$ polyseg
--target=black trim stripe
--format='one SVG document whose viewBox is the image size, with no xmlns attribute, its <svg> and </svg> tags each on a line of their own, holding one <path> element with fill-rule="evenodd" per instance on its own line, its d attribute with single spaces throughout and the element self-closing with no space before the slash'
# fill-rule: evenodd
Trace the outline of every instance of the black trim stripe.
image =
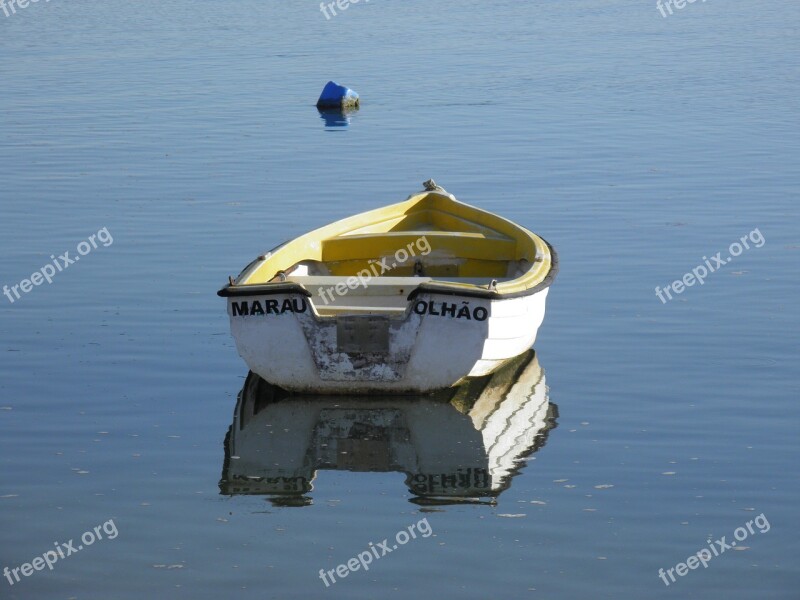
<svg viewBox="0 0 800 600">
<path fill-rule="evenodd" d="M 261 296 L 296 293 L 307 297 L 311 297 L 311 293 L 299 284 L 288 282 L 277 282 L 273 283 L 244 285 L 227 285 L 218 291 L 217 295 L 221 297 L 256 296 Z"/>
</svg>

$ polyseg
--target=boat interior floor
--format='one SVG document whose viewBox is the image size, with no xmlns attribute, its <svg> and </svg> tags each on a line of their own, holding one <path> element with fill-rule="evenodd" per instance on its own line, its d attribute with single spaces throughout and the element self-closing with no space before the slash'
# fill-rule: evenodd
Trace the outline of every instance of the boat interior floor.
<svg viewBox="0 0 800 600">
<path fill-rule="evenodd" d="M 311 294 L 310 301 L 321 316 L 372 314 L 403 316 L 408 308 L 408 294 L 421 283 L 431 281 L 461 283 L 486 287 L 494 280 L 498 283 L 515 279 L 525 273 L 531 266 L 530 261 L 519 256 L 518 241 L 483 225 L 446 214 L 424 211 L 405 215 L 390 222 L 377 223 L 319 241 L 314 260 L 301 260 L 276 274 L 268 281 L 289 281 L 303 285 Z M 253 277 L 247 283 L 256 283 Z"/>
</svg>

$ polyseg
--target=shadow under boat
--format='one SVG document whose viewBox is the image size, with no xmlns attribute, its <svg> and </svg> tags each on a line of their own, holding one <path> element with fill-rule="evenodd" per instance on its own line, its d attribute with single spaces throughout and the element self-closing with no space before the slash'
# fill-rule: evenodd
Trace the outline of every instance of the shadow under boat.
<svg viewBox="0 0 800 600">
<path fill-rule="evenodd" d="M 493 503 L 497 496 L 509 487 L 527 457 L 545 445 L 550 430 L 557 426 L 558 406 L 549 402 L 544 373 L 532 349 L 489 376 L 470 380 L 460 386 L 422 397 L 383 397 L 309 396 L 291 395 L 250 372 L 238 397 L 233 420 L 224 442 L 225 456 L 219 492 L 224 495 L 266 495 L 275 506 L 302 506 L 311 504 L 312 483 L 319 469 L 371 472 L 404 472 L 406 485 L 413 496 L 410 501 L 422 505 L 463 503 Z"/>
</svg>

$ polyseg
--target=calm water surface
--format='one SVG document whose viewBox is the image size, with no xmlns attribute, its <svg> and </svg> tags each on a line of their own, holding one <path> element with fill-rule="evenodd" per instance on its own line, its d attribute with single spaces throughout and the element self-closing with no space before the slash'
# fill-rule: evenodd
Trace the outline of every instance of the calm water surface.
<svg viewBox="0 0 800 600">
<path fill-rule="evenodd" d="M 0 567 L 14 568 L 112 519 L 117 533 L 13 584 L 0 578 L 1 598 L 482 598 L 798 598 L 798 351 L 800 250 L 797 3 L 772 0 L 693 3 L 664 19 L 650 1 L 492 2 L 363 1 L 327 21 L 316 2 L 113 2 L 52 0 L 0 17 L 0 285 L 12 286 L 102 229 L 112 238 L 13 303 L 0 296 Z M 561 268 L 537 342 L 534 373 L 500 399 L 476 394 L 445 404 L 431 400 L 276 399 L 267 385 L 254 385 L 234 348 L 218 287 L 264 249 L 335 219 L 404 198 L 430 176 L 466 202 L 503 214 L 545 236 L 560 252 Z M 654 293 L 757 228 L 765 240 L 664 305 Z M 770 525 L 667 587 L 657 575 L 763 513 Z M 431 531 L 327 588 L 318 576 L 425 518 Z M 327 126 L 312 104 L 328 78 L 359 90 L 364 106 L 342 126 Z M 469 503 L 452 491 L 488 487 L 491 493 Z"/>
</svg>

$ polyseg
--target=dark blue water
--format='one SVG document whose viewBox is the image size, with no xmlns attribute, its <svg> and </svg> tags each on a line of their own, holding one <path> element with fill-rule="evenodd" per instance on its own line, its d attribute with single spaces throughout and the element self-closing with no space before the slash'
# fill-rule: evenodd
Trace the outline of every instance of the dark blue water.
<svg viewBox="0 0 800 600">
<path fill-rule="evenodd" d="M 1 598 L 347 598 L 460 596 L 466 598 L 798 598 L 798 352 L 800 245 L 797 29 L 800 5 L 778 1 L 690 3 L 665 19 L 651 1 L 491 2 L 361 1 L 327 21 L 316 3 L 112 2 L 52 0 L 0 15 L 0 281 L 10 288 L 94 234 L 97 248 L 12 302 L 0 296 L 0 567 L 18 567 L 99 525 L 104 539 L 0 589 Z M 232 345 L 224 305 L 214 292 L 256 255 L 293 236 L 350 214 L 403 199 L 430 176 L 466 202 L 500 213 L 547 237 L 559 251 L 562 266 L 535 349 L 549 389 L 550 423 L 542 430 L 531 416 L 528 440 L 513 433 L 510 471 L 497 492 L 473 503 L 420 501 L 405 463 L 386 449 L 413 429 L 404 402 L 377 409 L 330 403 L 300 459 L 319 466 L 312 487 L 297 494 L 240 493 L 221 483 L 232 460 L 252 460 L 265 477 L 286 460 L 267 443 L 236 459 L 226 444 L 247 371 Z M 327 588 L 317 572 L 333 568 L 425 518 L 431 530 Z M 757 229 L 764 239 L 664 305 L 654 293 Z M 658 575 L 761 515 L 769 525 L 667 586 Z M 328 127 L 313 105 L 329 78 L 359 91 L 363 105 L 344 127 Z M 430 422 L 452 424 L 452 453 L 481 445 L 456 407 L 436 416 Z M 324 437 L 349 437 L 347 455 L 329 456 Z M 423 435 L 409 461 L 435 449 Z M 349 429 L 355 421 L 370 431 L 358 437 Z"/>
</svg>

